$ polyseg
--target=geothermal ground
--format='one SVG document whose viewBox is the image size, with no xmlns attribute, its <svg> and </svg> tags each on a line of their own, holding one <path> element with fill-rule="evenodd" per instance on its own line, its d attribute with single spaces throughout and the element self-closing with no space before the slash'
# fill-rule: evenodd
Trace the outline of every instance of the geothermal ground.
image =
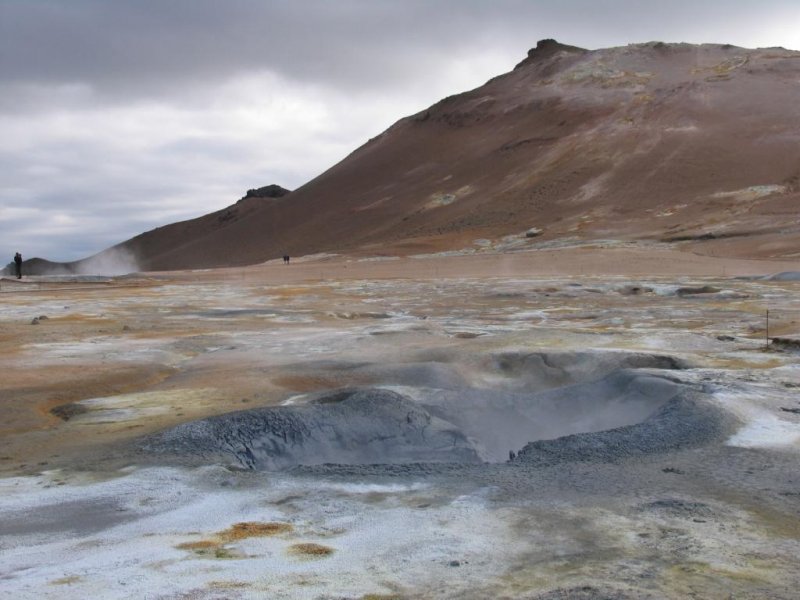
<svg viewBox="0 0 800 600">
<path fill-rule="evenodd" d="M 271 263 L 243 269 L 98 278 L 0 280 L 0 404 L 3 412 L 0 457 L 0 591 L 12 598 L 795 598 L 800 581 L 800 473 L 800 365 L 790 342 L 765 347 L 765 310 L 770 309 L 770 335 L 788 339 L 799 333 L 798 281 L 749 277 L 792 270 L 793 264 L 763 261 L 730 261 L 664 249 L 626 245 L 500 255 L 371 259 L 318 257 L 287 266 Z"/>
</svg>

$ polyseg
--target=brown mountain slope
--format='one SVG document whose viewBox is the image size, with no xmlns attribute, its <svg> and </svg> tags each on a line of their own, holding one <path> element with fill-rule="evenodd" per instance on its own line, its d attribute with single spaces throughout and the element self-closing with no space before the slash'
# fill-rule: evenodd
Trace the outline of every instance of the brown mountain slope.
<svg viewBox="0 0 800 600">
<path fill-rule="evenodd" d="M 143 269 L 176 269 L 251 264 L 280 256 L 327 252 L 402 253 L 474 247 L 506 239 L 525 240 L 524 232 L 533 227 L 543 230 L 531 243 L 592 239 L 638 239 L 699 244 L 708 251 L 743 256 L 789 256 L 800 251 L 797 206 L 800 194 L 800 53 L 778 48 L 751 50 L 731 46 L 652 43 L 589 51 L 544 40 L 515 69 L 474 90 L 445 99 L 426 110 L 401 120 L 284 200 L 246 199 L 234 218 L 221 222 L 220 213 L 148 232 L 119 246 L 135 252 Z"/>
</svg>

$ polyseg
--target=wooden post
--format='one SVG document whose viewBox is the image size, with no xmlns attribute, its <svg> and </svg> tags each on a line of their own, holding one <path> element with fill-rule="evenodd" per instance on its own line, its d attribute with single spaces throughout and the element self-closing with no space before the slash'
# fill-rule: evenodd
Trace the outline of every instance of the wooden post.
<svg viewBox="0 0 800 600">
<path fill-rule="evenodd" d="M 767 309 L 766 312 L 766 319 L 765 340 L 765 346 L 768 350 L 769 346 L 769 309 Z"/>
</svg>

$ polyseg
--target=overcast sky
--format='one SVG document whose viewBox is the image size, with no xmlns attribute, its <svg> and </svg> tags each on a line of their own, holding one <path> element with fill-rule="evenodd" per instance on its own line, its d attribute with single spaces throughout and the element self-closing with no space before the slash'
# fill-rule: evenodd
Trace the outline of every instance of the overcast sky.
<svg viewBox="0 0 800 600">
<path fill-rule="evenodd" d="M 56 260 L 79 259 L 154 227 L 208 213 L 234 203 L 249 188 L 275 183 L 294 190 L 402 117 L 417 112 L 445 96 L 476 87 L 496 75 L 510 70 L 540 38 L 550 38 L 591 49 L 653 40 L 728 43 L 748 47 L 781 46 L 800 50 L 800 0 L 485 0 L 0 0 L 0 265 L 10 261 L 15 251 Z"/>
</svg>

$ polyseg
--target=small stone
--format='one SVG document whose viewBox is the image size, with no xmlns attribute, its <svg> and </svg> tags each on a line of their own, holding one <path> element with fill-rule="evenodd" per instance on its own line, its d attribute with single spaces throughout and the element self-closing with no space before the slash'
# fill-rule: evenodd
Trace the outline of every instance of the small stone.
<svg viewBox="0 0 800 600">
<path fill-rule="evenodd" d="M 632 286 L 625 286 L 617 291 L 622 295 L 628 296 L 639 295 L 647 293 L 651 293 L 654 291 L 652 287 L 631 285 Z"/>
<path fill-rule="evenodd" d="M 31 325 L 37 325 L 41 322 L 40 321 L 38 317 L 34 317 L 31 322 Z"/>
<path fill-rule="evenodd" d="M 459 561 L 455 560 L 451 561 L 450 560 L 449 566 L 452 567 L 458 567 L 462 564 Z"/>
<path fill-rule="evenodd" d="M 122 329 L 124 331 L 131 331 L 131 330 L 130 326 L 126 325 L 124 325 Z"/>
<path fill-rule="evenodd" d="M 719 335 L 715 338 L 720 341 L 724 341 L 728 342 L 731 341 L 735 341 L 735 337 L 728 335 Z"/>
<path fill-rule="evenodd" d="M 533 238 L 537 237 L 543 233 L 543 230 L 539 228 L 535 227 L 528 229 L 525 233 L 525 237 L 528 238 Z"/>
<path fill-rule="evenodd" d="M 41 321 L 44 320 L 48 320 L 49 318 L 49 317 L 45 315 L 41 315 L 37 318 Z"/>
</svg>

